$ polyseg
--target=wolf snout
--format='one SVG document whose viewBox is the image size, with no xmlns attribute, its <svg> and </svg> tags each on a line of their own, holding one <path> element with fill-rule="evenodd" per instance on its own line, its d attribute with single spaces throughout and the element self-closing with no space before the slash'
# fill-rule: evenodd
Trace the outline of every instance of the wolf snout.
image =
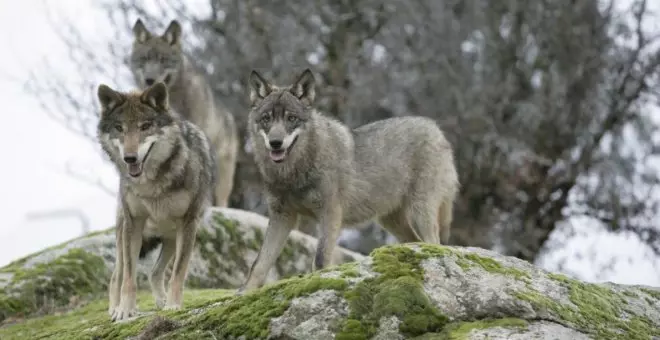
<svg viewBox="0 0 660 340">
<path fill-rule="evenodd" d="M 147 78 L 146 80 L 145 78 L 145 83 L 149 86 L 153 85 L 155 81 L 153 78 Z"/>
<path fill-rule="evenodd" d="M 281 148 L 283 144 L 283 141 L 281 140 L 269 140 L 269 144 L 272 149 L 276 150 Z"/>
<path fill-rule="evenodd" d="M 125 154 L 123 160 L 128 164 L 133 164 L 137 162 L 138 158 L 136 153 L 132 153 L 128 154 Z"/>
</svg>

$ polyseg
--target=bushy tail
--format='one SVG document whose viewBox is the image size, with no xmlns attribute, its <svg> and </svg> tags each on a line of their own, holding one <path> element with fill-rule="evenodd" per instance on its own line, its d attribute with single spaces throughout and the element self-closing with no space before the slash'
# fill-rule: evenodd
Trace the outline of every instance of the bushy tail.
<svg viewBox="0 0 660 340">
<path fill-rule="evenodd" d="M 451 231 L 450 232 L 451 225 L 453 218 L 453 202 L 449 201 L 445 201 L 440 204 L 438 214 L 439 236 L 442 245 L 448 245 Z"/>
<path fill-rule="evenodd" d="M 141 259 L 145 258 L 147 254 L 148 254 L 156 248 L 162 243 L 162 239 L 159 237 L 143 237 L 143 238 L 139 255 L 139 259 Z"/>
</svg>

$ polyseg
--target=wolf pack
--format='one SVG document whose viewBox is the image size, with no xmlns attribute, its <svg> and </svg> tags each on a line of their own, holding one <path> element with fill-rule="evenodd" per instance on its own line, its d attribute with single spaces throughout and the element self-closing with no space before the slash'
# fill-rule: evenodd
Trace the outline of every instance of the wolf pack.
<svg viewBox="0 0 660 340">
<path fill-rule="evenodd" d="M 319 233 L 318 244 L 311 268 L 317 270 L 331 265 L 332 254 L 342 229 L 376 221 L 401 243 L 416 242 L 448 244 L 454 201 L 459 188 L 452 147 L 435 121 L 427 117 L 411 115 L 378 120 L 353 129 L 315 109 L 316 83 L 312 70 L 306 69 L 285 86 L 275 84 L 253 70 L 247 77 L 249 105 L 246 127 L 255 163 L 260 174 L 269 217 L 263 243 L 237 294 L 244 294 L 263 285 L 268 272 L 281 253 L 291 231 L 304 223 L 312 223 Z M 116 216 L 116 262 L 109 284 L 109 315 L 114 322 L 137 316 L 137 261 L 160 244 L 160 253 L 149 276 L 150 287 L 157 307 L 170 310 L 182 308 L 184 287 L 198 229 L 204 222 L 211 207 L 227 207 L 232 190 L 240 144 L 235 116 L 217 102 L 205 75 L 197 70 L 184 54 L 182 40 L 182 25 L 173 19 L 162 34 L 153 33 L 138 18 L 133 27 L 133 40 L 129 64 L 137 87 L 124 92 L 101 83 L 96 89 L 100 109 L 97 131 L 98 141 L 120 175 Z M 171 272 L 166 290 L 165 275 L 171 264 Z"/>
</svg>

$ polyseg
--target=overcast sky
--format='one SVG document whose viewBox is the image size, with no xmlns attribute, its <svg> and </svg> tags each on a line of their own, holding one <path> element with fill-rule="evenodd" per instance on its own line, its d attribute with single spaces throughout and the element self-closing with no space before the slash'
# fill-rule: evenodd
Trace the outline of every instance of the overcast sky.
<svg viewBox="0 0 660 340">
<path fill-rule="evenodd" d="M 0 46 L 4 47 L 0 59 L 0 98 L 3 104 L 2 112 L 5 119 L 0 137 L 0 151 L 4 166 L 0 167 L 0 215 L 4 216 L 0 228 L 0 267 L 17 258 L 81 235 L 82 220 L 66 211 L 81 212 L 88 221 L 91 230 L 105 229 L 114 223 L 115 198 L 93 186 L 67 175 L 65 171 L 67 164 L 82 172 L 94 173 L 107 184 L 116 187 L 117 177 L 113 169 L 106 163 L 90 141 L 72 133 L 49 117 L 36 100 L 24 91 L 22 86 L 28 72 L 40 66 L 46 59 L 58 68 L 58 73 L 78 77 L 75 66 L 68 62 L 66 49 L 55 34 L 46 18 L 46 11 L 41 0 L 0 1 Z M 565 264 L 570 271 L 587 280 L 595 280 L 598 267 L 593 264 L 603 264 L 613 255 L 630 260 L 619 263 L 611 274 L 602 279 L 616 282 L 660 285 L 660 274 L 656 273 L 643 247 L 634 239 L 594 232 L 591 225 L 579 220 L 574 221 L 585 235 L 575 237 L 562 248 L 549 254 L 538 262 L 545 268 L 554 269 L 562 258 L 569 257 L 578 250 L 593 247 L 599 251 L 592 257 L 575 259 Z M 107 19 L 101 14 L 90 9 L 91 1 L 67 0 L 52 0 L 47 2 L 65 15 L 85 33 L 85 38 L 102 43 L 108 30 Z M 29 219 L 28 215 L 48 213 L 55 211 L 62 212 L 61 216 L 42 219 Z M 660 10 L 660 1 L 651 4 Z M 107 79 L 97 79 L 101 83 Z"/>
</svg>

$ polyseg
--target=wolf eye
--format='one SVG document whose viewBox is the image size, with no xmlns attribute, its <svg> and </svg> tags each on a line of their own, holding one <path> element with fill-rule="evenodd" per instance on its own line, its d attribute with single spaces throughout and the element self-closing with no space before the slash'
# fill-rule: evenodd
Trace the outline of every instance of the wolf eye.
<svg viewBox="0 0 660 340">
<path fill-rule="evenodd" d="M 270 115 L 264 115 L 261 119 L 261 120 L 263 123 L 267 123 L 269 122 L 271 118 Z"/>
<path fill-rule="evenodd" d="M 116 130 L 121 133 L 122 131 L 123 133 L 123 127 L 119 124 L 117 124 L 114 126 L 115 130 Z"/>
<path fill-rule="evenodd" d="M 140 127 L 141 130 L 144 131 L 145 131 L 151 128 L 152 124 L 151 122 L 145 122 L 147 123 L 143 123 Z"/>
<path fill-rule="evenodd" d="M 287 117 L 288 121 L 291 122 L 295 122 L 299 119 L 295 116 L 291 115 Z"/>
</svg>

